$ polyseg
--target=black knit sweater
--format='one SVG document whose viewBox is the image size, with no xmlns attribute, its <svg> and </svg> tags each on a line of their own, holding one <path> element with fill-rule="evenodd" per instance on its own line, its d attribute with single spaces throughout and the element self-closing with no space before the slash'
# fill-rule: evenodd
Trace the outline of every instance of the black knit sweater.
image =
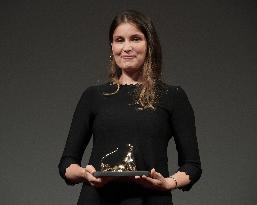
<svg viewBox="0 0 257 205">
<path fill-rule="evenodd" d="M 169 177 L 168 164 L 167 148 L 170 138 L 174 137 L 178 154 L 178 170 L 184 172 L 189 175 L 191 183 L 181 188 L 184 192 L 190 190 L 192 186 L 200 177 L 202 173 L 196 134 L 194 112 L 186 94 L 180 86 L 169 85 L 161 82 L 157 84 L 159 99 L 155 110 L 148 109 L 144 110 L 136 109 L 141 107 L 137 104 L 134 104 L 133 92 L 141 86 L 140 84 L 121 85 L 120 89 L 115 95 L 103 95 L 103 92 L 114 92 L 118 86 L 108 82 L 104 84 L 88 87 L 83 93 L 75 110 L 66 144 L 58 167 L 60 174 L 65 180 L 67 184 L 72 184 L 69 180 L 65 178 L 65 170 L 70 164 L 75 163 L 80 165 L 84 151 L 88 144 L 92 136 L 93 138 L 93 147 L 89 162 L 96 170 L 100 170 L 100 159 L 107 153 L 111 152 L 117 147 L 126 144 L 131 144 L 135 147 L 136 165 L 138 170 L 151 170 L 153 167 L 165 177 Z"/>
</svg>

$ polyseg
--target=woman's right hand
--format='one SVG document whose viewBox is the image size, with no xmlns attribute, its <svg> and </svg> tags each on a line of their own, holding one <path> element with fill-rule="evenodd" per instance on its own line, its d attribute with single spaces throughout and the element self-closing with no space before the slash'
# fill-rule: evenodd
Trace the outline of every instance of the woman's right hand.
<svg viewBox="0 0 257 205">
<path fill-rule="evenodd" d="M 92 165 L 87 165 L 85 168 L 81 167 L 77 164 L 71 164 L 66 170 L 65 176 L 71 181 L 75 183 L 77 183 L 86 181 L 90 183 L 90 185 L 97 187 L 101 187 L 108 183 L 112 178 L 111 177 L 107 177 L 97 178 L 93 176 L 93 174 L 96 170 L 95 169 Z"/>
<path fill-rule="evenodd" d="M 85 169 L 84 167 L 84 177 L 90 184 L 91 185 L 97 187 L 101 187 L 108 183 L 108 182 L 112 180 L 112 177 L 102 177 L 97 178 L 93 176 L 93 173 L 96 172 L 95 168 L 91 165 L 87 165 Z"/>
</svg>

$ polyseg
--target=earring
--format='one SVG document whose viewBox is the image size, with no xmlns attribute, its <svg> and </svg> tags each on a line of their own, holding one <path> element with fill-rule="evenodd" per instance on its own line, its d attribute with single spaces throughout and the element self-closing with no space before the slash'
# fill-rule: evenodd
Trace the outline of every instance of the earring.
<svg viewBox="0 0 257 205">
<path fill-rule="evenodd" d="M 112 53 L 109 57 L 109 60 L 112 61 L 113 57 Z"/>
</svg>

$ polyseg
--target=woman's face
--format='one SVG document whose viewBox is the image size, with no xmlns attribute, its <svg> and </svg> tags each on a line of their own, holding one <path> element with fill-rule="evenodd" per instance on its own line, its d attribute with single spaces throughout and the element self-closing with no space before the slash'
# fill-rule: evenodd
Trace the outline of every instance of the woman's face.
<svg viewBox="0 0 257 205">
<path fill-rule="evenodd" d="M 130 71 L 138 71 L 138 69 L 141 69 L 144 63 L 147 49 L 147 42 L 144 35 L 137 27 L 130 23 L 122 23 L 116 28 L 113 34 L 112 50 L 115 61 L 118 67 L 119 67 L 123 70 Z"/>
</svg>

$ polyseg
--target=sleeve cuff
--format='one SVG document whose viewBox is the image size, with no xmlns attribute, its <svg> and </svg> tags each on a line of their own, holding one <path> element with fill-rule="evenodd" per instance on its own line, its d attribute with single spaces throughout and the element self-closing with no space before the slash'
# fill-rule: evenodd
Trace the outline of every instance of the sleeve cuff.
<svg viewBox="0 0 257 205">
<path fill-rule="evenodd" d="M 180 167 L 177 171 L 184 172 L 188 175 L 189 175 L 190 183 L 182 187 L 178 187 L 179 190 L 185 191 L 189 191 L 192 187 L 199 179 L 201 177 L 202 171 L 201 166 L 199 165 L 188 164 L 184 164 L 184 165 Z"/>
<path fill-rule="evenodd" d="M 71 185 L 74 186 L 76 184 L 78 183 L 71 182 L 69 179 L 67 179 L 65 175 L 66 171 L 67 168 L 72 164 L 77 164 L 81 165 L 75 160 L 70 158 L 63 158 L 58 165 L 59 173 L 60 175 L 64 180 L 67 185 Z"/>
</svg>

